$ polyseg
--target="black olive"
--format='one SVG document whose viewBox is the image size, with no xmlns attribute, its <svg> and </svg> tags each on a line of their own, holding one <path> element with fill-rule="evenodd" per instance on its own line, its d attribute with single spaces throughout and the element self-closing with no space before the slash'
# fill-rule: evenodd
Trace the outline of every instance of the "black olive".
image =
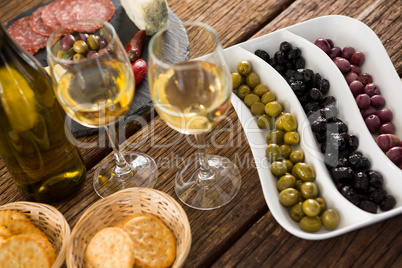
<svg viewBox="0 0 402 268">
<path fill-rule="evenodd" d="M 380 188 L 371 188 L 369 191 L 369 200 L 377 204 L 381 204 L 380 203 L 387 194 L 387 193 L 384 189 Z"/>
<path fill-rule="evenodd" d="M 291 60 L 295 60 L 301 56 L 301 50 L 297 47 L 293 48 L 293 49 L 289 51 L 288 55 L 288 59 Z"/>
<path fill-rule="evenodd" d="M 380 209 L 384 211 L 387 211 L 391 209 L 396 205 L 396 201 L 393 195 L 388 195 L 384 197 L 380 204 Z"/>
<path fill-rule="evenodd" d="M 360 200 L 359 207 L 362 209 L 366 211 L 371 213 L 375 213 L 377 212 L 377 208 L 378 208 L 377 204 L 374 203 L 370 201 L 366 200 L 362 200 L 361 202 Z"/>
<path fill-rule="evenodd" d="M 341 194 L 352 203 L 356 205 L 359 205 L 360 201 L 355 191 L 351 186 L 347 185 L 341 188 Z"/>
<path fill-rule="evenodd" d="M 323 108 L 324 107 L 326 107 L 330 105 L 334 105 L 334 106 L 336 105 L 336 101 L 335 97 L 331 96 L 325 96 L 322 101 Z"/>
<path fill-rule="evenodd" d="M 311 90 L 309 92 L 309 96 L 312 100 L 317 101 L 321 101 L 323 99 L 323 95 L 321 91 L 319 89 L 315 88 L 311 88 Z"/>
<path fill-rule="evenodd" d="M 363 172 L 358 172 L 356 175 L 356 177 L 354 187 L 356 191 L 363 193 L 367 192 L 369 188 L 369 179 L 367 175 Z"/>
<path fill-rule="evenodd" d="M 276 63 L 280 65 L 285 65 L 286 63 L 286 56 L 285 52 L 281 51 L 277 51 L 276 53 L 275 51 L 274 58 Z"/>
<path fill-rule="evenodd" d="M 329 91 L 330 84 L 328 80 L 324 78 L 321 78 L 319 82 L 319 87 L 318 87 L 323 94 L 324 95 L 326 95 Z"/>
<path fill-rule="evenodd" d="M 348 186 L 354 185 L 355 181 L 356 175 L 350 167 L 334 167 L 330 172 L 331 176 L 335 183 L 341 182 L 343 185 L 350 185 Z"/>
<path fill-rule="evenodd" d="M 256 55 L 268 63 L 270 62 L 270 57 L 268 53 L 264 50 L 261 50 L 259 49 L 255 51 L 255 55 Z"/>
<path fill-rule="evenodd" d="M 281 43 L 279 47 L 280 50 L 287 53 L 288 52 L 292 49 L 292 45 L 289 42 L 285 41 Z"/>
<path fill-rule="evenodd" d="M 381 188 L 383 185 L 384 180 L 382 175 L 378 171 L 372 170 L 367 170 L 366 173 L 369 179 L 370 183 L 370 185 L 377 188 Z"/>
</svg>

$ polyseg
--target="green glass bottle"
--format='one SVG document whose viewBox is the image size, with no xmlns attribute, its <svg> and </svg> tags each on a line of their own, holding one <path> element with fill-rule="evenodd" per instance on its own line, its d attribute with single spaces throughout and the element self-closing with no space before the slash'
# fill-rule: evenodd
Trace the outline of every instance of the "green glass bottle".
<svg viewBox="0 0 402 268">
<path fill-rule="evenodd" d="M 32 57 L 14 42 L 5 29 L 3 25 L 0 25 L 0 153 L 15 183 L 26 198 L 33 201 L 51 203 L 62 201 L 78 189 L 86 177 L 86 169 L 80 151 L 67 138 L 64 128 L 65 116 L 55 97 L 49 76 L 39 62 Z"/>
</svg>

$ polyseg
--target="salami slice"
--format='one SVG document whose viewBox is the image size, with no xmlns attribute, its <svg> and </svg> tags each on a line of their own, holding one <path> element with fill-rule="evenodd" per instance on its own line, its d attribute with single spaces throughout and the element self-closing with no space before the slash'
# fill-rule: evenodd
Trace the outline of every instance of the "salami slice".
<svg viewBox="0 0 402 268">
<path fill-rule="evenodd" d="M 57 17 L 62 10 L 61 8 L 65 3 L 66 2 L 70 2 L 66 0 L 57 0 L 45 6 L 42 12 L 42 19 L 45 25 L 46 25 L 54 30 L 55 30 L 61 26 L 57 21 Z"/>
<path fill-rule="evenodd" d="M 66 2 L 62 5 L 61 10 L 57 17 L 58 23 L 62 25 L 76 20 L 85 19 L 97 18 L 105 21 L 109 21 L 113 17 L 115 10 L 113 3 L 109 0 L 89 0 L 85 1 L 77 0 L 73 0 Z M 76 30 L 85 31 L 85 29 L 74 29 Z"/>
<path fill-rule="evenodd" d="M 42 16 L 42 12 L 45 7 L 43 6 L 41 7 L 40 7 L 32 13 L 29 23 L 30 27 L 37 33 L 44 36 L 50 36 L 53 31 L 53 29 L 46 25 L 43 21 Z"/>
<path fill-rule="evenodd" d="M 48 39 L 48 37 L 39 34 L 34 31 L 29 25 L 30 17 L 24 17 L 19 19 L 12 24 L 7 30 L 8 32 L 19 45 L 28 51 L 34 51 L 39 49 L 45 47 Z"/>
</svg>

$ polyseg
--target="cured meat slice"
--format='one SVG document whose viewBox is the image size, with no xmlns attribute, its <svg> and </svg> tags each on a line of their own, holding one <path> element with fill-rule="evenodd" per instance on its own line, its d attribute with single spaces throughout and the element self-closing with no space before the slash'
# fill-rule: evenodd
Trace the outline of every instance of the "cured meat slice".
<svg viewBox="0 0 402 268">
<path fill-rule="evenodd" d="M 113 17 L 115 10 L 113 3 L 109 0 L 89 0 L 85 1 L 77 0 L 70 0 L 72 1 L 67 1 L 61 6 L 61 10 L 58 14 L 57 19 L 58 23 L 62 25 L 76 20 L 85 19 L 95 18 L 100 19 L 105 21 L 109 21 Z"/>
<path fill-rule="evenodd" d="M 44 36 L 50 36 L 53 31 L 53 29 L 46 25 L 43 21 L 42 16 L 42 12 L 45 7 L 46 6 L 41 6 L 43 7 L 40 7 L 32 13 L 29 23 L 30 26 L 35 32 Z"/>
<path fill-rule="evenodd" d="M 39 34 L 34 31 L 29 25 L 30 17 L 24 17 L 19 19 L 12 24 L 7 30 L 8 32 L 19 45 L 28 51 L 34 51 L 39 49 L 45 47 L 48 39 L 48 37 Z"/>
<path fill-rule="evenodd" d="M 61 26 L 56 19 L 59 14 L 62 10 L 61 6 L 62 6 L 67 2 L 71 2 L 73 1 L 61 0 L 57 0 L 45 6 L 42 12 L 42 19 L 44 23 L 45 24 L 49 27 L 55 30 Z"/>
</svg>

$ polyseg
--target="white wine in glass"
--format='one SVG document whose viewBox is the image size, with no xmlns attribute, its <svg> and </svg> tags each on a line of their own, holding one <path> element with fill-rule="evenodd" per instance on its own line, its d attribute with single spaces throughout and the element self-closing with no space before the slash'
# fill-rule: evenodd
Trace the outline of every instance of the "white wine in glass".
<svg viewBox="0 0 402 268">
<path fill-rule="evenodd" d="M 105 197 L 120 190 L 132 187 L 153 187 L 157 178 L 157 167 L 155 161 L 150 157 L 142 153 L 132 152 L 125 154 L 119 150 L 119 143 L 114 124 L 124 117 L 129 108 L 134 96 L 135 87 L 134 76 L 129 59 L 111 23 L 95 19 L 91 19 L 72 22 L 61 27 L 50 36 L 47 46 L 47 57 L 56 97 L 67 114 L 74 120 L 87 127 L 94 128 L 106 128 L 116 161 L 105 161 L 96 169 L 93 184 L 98 196 Z"/>
<path fill-rule="evenodd" d="M 172 128 L 183 134 L 194 134 L 199 150 L 196 158 L 190 160 L 182 166 L 176 175 L 175 184 L 175 192 L 182 202 L 193 208 L 206 210 L 218 208 L 230 202 L 240 190 L 241 178 L 239 170 L 235 164 L 225 157 L 212 155 L 206 155 L 204 135 L 215 127 L 225 116 L 230 107 L 230 98 L 232 93 L 231 79 L 217 34 L 210 26 L 197 22 L 187 22 L 180 24 L 170 25 L 154 35 L 149 44 L 149 80 L 151 96 L 156 110 L 163 120 Z"/>
</svg>

